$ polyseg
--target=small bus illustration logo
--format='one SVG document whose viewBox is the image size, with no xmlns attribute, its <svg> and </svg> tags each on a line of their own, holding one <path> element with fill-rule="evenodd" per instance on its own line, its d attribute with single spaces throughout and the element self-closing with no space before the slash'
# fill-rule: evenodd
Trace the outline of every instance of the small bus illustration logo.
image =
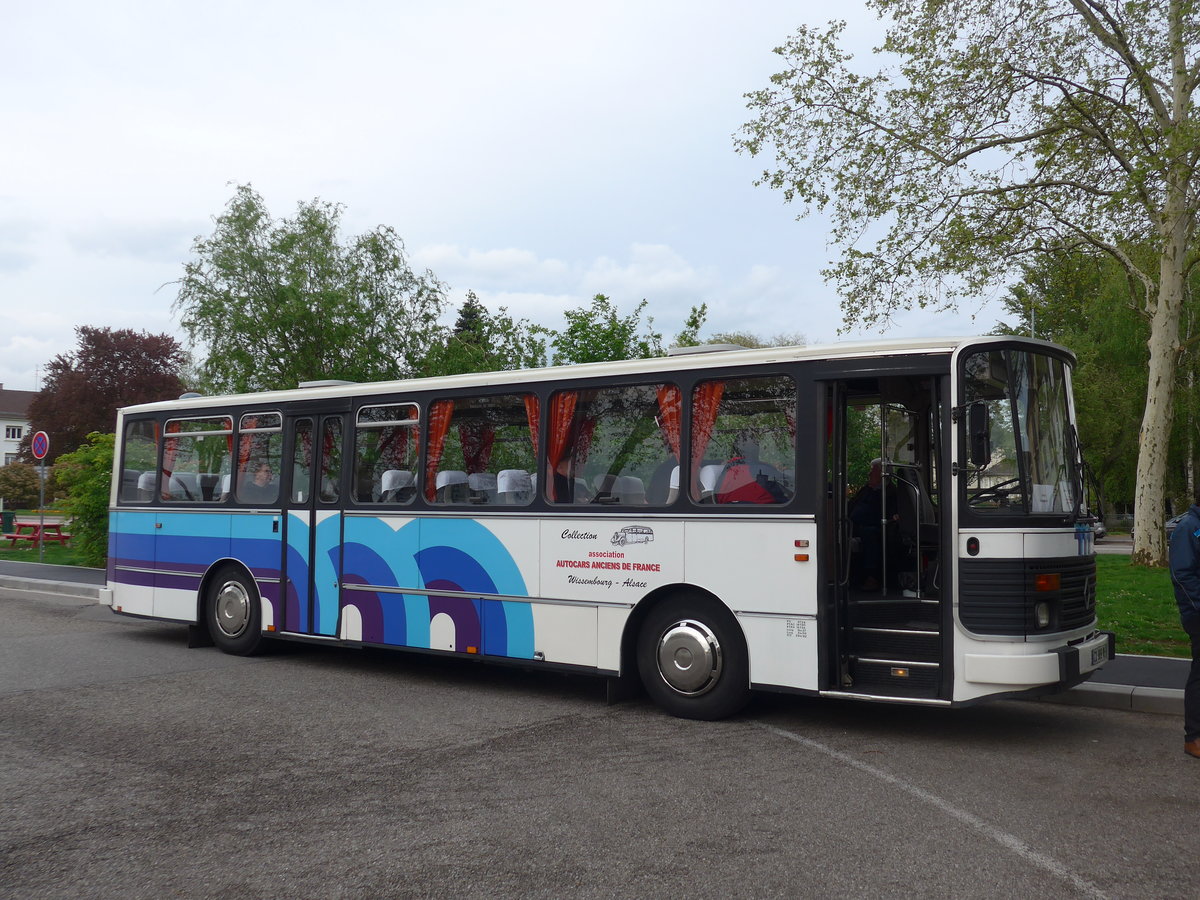
<svg viewBox="0 0 1200 900">
<path fill-rule="evenodd" d="M 644 543 L 653 541 L 654 537 L 654 533 L 652 529 L 646 526 L 627 526 L 614 533 L 610 543 L 623 546 L 630 543 Z"/>
</svg>

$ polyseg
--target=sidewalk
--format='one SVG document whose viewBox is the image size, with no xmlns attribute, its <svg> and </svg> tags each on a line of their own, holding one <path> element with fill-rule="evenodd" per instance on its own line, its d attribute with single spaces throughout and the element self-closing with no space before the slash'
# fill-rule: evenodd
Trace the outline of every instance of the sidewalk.
<svg viewBox="0 0 1200 900">
<path fill-rule="evenodd" d="M 1041 700 L 1077 705 L 1175 715 L 1183 715 L 1183 689 L 1190 665 L 1189 659 L 1119 654 L 1093 675 L 1090 680 L 1063 693 L 1045 696 Z M 105 570 L 18 562 L 0 561 L 0 589 L 33 597 L 61 595 L 97 600 L 99 588 L 105 584 Z"/>
</svg>

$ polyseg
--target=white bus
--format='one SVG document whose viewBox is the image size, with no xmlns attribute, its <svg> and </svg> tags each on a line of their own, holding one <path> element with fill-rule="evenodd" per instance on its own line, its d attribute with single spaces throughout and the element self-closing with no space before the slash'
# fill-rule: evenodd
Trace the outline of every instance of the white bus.
<svg viewBox="0 0 1200 900">
<path fill-rule="evenodd" d="M 1084 505 L 1070 381 L 1073 356 L 1060 346 L 1011 336 L 685 353 L 652 359 L 369 384 L 313 383 L 291 390 L 152 403 L 120 411 L 112 488 L 106 602 L 116 613 L 184 623 L 228 653 L 251 654 L 268 638 L 394 648 L 596 673 L 622 690 L 639 679 L 652 699 L 674 715 L 712 720 L 738 711 L 753 689 L 953 707 L 991 696 L 1057 691 L 1083 680 L 1112 655 L 1113 635 L 1096 630 L 1093 524 Z M 878 493 L 853 492 L 876 456 Z"/>
</svg>

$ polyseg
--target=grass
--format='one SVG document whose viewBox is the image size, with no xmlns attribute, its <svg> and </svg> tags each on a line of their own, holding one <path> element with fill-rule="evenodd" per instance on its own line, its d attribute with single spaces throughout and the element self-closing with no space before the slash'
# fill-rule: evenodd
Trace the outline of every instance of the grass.
<svg viewBox="0 0 1200 900">
<path fill-rule="evenodd" d="M 0 548 L 0 560 L 5 561 L 30 562 L 42 562 L 46 564 L 83 566 L 81 552 L 69 545 L 65 546 L 52 542 L 46 542 L 44 554 L 40 560 L 38 547 L 28 542 L 20 542 L 15 548 L 9 541 L 5 540 Z"/>
<path fill-rule="evenodd" d="M 1121 653 L 1190 657 L 1190 644 L 1181 626 L 1167 569 L 1154 569 L 1130 566 L 1128 557 L 1121 555 L 1098 555 L 1097 560 L 1097 607 L 1100 628 L 1116 633 L 1117 650 Z"/>
</svg>

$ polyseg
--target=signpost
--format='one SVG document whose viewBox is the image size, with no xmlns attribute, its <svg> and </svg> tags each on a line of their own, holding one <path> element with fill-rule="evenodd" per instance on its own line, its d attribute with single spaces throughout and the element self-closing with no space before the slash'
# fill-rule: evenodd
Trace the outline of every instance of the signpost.
<svg viewBox="0 0 1200 900">
<path fill-rule="evenodd" d="M 31 450 L 34 457 L 40 461 L 39 484 L 39 538 L 38 542 L 39 554 L 39 564 L 44 560 L 44 502 L 45 480 L 46 475 L 44 461 L 49 449 L 49 438 L 45 431 L 39 431 L 34 434 L 31 443 Z"/>
</svg>

